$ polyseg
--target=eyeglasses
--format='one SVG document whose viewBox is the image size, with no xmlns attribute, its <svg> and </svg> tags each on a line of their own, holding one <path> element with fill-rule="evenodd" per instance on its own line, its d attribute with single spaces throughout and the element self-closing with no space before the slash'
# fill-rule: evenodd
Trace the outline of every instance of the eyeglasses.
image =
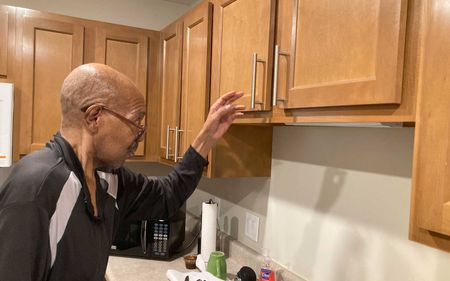
<svg viewBox="0 0 450 281">
<path fill-rule="evenodd" d="M 136 141 L 142 141 L 143 139 L 143 137 L 146 131 L 146 126 L 144 125 L 137 124 L 133 121 L 120 114 L 109 108 L 105 106 L 101 105 L 100 104 L 101 109 L 106 111 L 108 112 L 114 116 L 129 124 L 136 128 L 138 130 L 137 132 Z M 93 105 L 89 106 L 88 106 L 81 109 L 82 112 L 86 112 L 88 108 L 92 106 Z"/>
</svg>

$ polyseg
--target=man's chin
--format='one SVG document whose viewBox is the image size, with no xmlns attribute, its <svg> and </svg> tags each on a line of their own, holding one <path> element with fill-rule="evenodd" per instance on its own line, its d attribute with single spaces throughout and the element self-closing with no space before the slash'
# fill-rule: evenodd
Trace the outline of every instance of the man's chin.
<svg viewBox="0 0 450 281">
<path fill-rule="evenodd" d="M 125 162 L 126 161 L 123 161 L 119 163 L 114 163 L 110 166 L 114 169 L 117 169 L 121 167 L 122 167 Z"/>
<path fill-rule="evenodd" d="M 135 153 L 137 149 L 137 147 L 134 147 L 128 150 L 126 158 L 129 159 L 135 156 Z"/>
<path fill-rule="evenodd" d="M 110 169 L 117 169 L 121 167 L 122 167 L 125 162 L 126 159 L 122 160 L 112 161 L 103 161 L 100 165 L 100 167 L 104 167 Z"/>
</svg>

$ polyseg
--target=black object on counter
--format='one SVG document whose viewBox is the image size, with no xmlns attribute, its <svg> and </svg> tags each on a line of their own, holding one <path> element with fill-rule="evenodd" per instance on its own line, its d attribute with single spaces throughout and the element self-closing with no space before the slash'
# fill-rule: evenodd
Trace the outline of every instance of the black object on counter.
<svg viewBox="0 0 450 281">
<path fill-rule="evenodd" d="M 256 275 L 255 271 L 252 268 L 245 266 L 241 268 L 237 274 L 237 278 L 238 277 L 243 281 L 256 281 Z"/>
</svg>

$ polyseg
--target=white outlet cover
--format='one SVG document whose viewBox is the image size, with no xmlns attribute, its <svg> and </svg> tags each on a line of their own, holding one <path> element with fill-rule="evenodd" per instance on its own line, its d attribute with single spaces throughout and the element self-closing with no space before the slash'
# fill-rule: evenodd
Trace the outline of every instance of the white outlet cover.
<svg viewBox="0 0 450 281">
<path fill-rule="evenodd" d="M 259 217 L 250 213 L 246 212 L 245 231 L 245 235 L 255 242 L 258 242 L 259 229 L 259 225 L 260 219 Z"/>
</svg>

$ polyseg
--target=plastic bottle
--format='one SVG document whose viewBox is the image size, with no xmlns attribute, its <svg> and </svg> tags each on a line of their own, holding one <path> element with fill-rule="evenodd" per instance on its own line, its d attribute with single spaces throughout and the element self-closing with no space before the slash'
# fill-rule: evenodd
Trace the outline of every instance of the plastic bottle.
<svg viewBox="0 0 450 281">
<path fill-rule="evenodd" d="M 260 270 L 259 281 L 275 281 L 275 274 L 273 270 L 272 269 L 271 264 L 272 262 L 270 258 L 266 256 L 264 259 L 264 263 Z"/>
</svg>

